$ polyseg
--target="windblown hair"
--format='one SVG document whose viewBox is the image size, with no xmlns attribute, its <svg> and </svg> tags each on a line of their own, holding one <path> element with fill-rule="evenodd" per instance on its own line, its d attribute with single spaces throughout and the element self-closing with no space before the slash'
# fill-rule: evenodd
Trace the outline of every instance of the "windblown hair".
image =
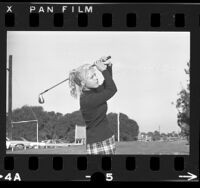
<svg viewBox="0 0 200 188">
<path fill-rule="evenodd" d="M 70 94 L 75 98 L 76 98 L 81 95 L 84 87 L 84 85 L 82 85 L 82 81 L 84 81 L 86 76 L 86 74 L 89 69 L 90 65 L 89 64 L 85 64 L 81 66 L 76 69 L 72 69 L 74 70 L 70 71 L 69 76 L 69 86 L 71 90 L 70 89 Z"/>
</svg>

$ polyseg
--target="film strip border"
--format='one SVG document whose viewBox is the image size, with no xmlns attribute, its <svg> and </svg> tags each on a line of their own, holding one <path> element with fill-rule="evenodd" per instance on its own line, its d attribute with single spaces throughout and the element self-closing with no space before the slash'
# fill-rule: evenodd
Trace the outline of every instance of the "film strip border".
<svg viewBox="0 0 200 188">
<path fill-rule="evenodd" d="M 23 3 L 0 3 L 0 27 L 5 37 L 6 31 L 18 30 L 31 31 L 52 31 L 56 30 L 83 31 L 169 31 L 190 31 L 192 45 L 198 47 L 200 23 L 200 5 L 194 5 L 150 4 L 99 4 L 75 5 L 71 4 L 55 5 Z M 80 181 L 96 180 L 115 181 L 186 181 L 190 180 L 197 181 L 199 170 L 199 149 L 198 136 L 200 122 L 197 118 L 198 113 L 192 110 L 193 112 L 191 132 L 190 149 L 190 155 L 186 156 L 171 155 L 151 156 L 147 155 L 135 156 L 126 155 L 106 156 L 76 156 L 71 155 L 67 156 L 45 155 L 40 156 L 36 155 L 5 155 L 5 127 L 2 127 L 0 134 L 0 143 L 4 143 L 0 145 L 0 180 L 6 178 L 11 181 L 20 179 L 26 181 L 65 181 L 69 180 Z M 198 70 L 196 66 L 199 59 L 199 55 L 198 48 L 192 48 L 192 54 L 191 59 L 193 63 L 193 73 Z M 62 12 L 63 5 L 70 7 L 70 11 Z M 47 12 L 47 6 L 54 7 L 53 12 Z M 194 101 L 192 104 L 193 109 L 198 104 Z M 192 79 L 198 79 L 197 74 L 195 73 Z M 6 37 L 1 44 L 6 44 Z M 198 83 L 192 86 L 193 90 Z M 2 59 L 7 59 L 4 55 Z M 32 5 L 32 11 L 29 10 Z M 71 10 L 74 5 L 74 11 Z"/>
<path fill-rule="evenodd" d="M 181 13 L 175 13 L 173 16 L 174 21 L 173 19 L 174 25 L 175 27 L 180 28 L 185 27 L 187 24 L 185 20 L 186 18 L 185 14 Z M 150 17 L 149 21 L 152 28 L 159 27 L 161 27 L 162 20 L 161 19 L 161 14 L 159 13 L 151 13 L 149 17 Z M 126 17 L 123 22 L 126 22 L 126 27 L 137 27 L 137 14 L 135 13 L 127 13 Z M 113 26 L 113 17 L 111 13 L 106 13 L 102 14 L 101 26 L 104 28 L 111 27 Z M 40 27 L 40 14 L 38 13 L 30 13 L 29 16 L 29 27 Z M 55 13 L 53 16 L 53 22 L 54 27 L 64 27 L 64 13 Z M 78 27 L 88 27 L 88 17 L 89 17 L 87 13 L 78 13 L 77 20 Z M 10 27 L 15 27 L 16 23 L 15 22 L 15 14 L 13 13 L 6 13 L 5 16 L 5 26 L 9 28 Z M 198 15 L 198 24 L 196 25 L 200 26 L 200 15 Z"/>
<path fill-rule="evenodd" d="M 183 156 L 161 156 L 163 157 L 157 156 L 148 157 L 142 156 L 139 157 L 135 156 L 131 156 L 127 157 L 121 156 L 76 156 L 78 157 L 70 156 L 65 157 L 59 156 L 38 156 L 6 156 L 4 159 L 4 171 L 5 176 L 1 176 L 6 178 L 6 175 L 10 174 L 9 178 L 12 180 L 16 179 L 16 181 L 25 179 L 27 181 L 35 180 L 40 181 L 50 181 L 54 180 L 61 181 L 66 180 L 99 181 L 131 181 L 129 180 L 138 181 L 154 181 L 159 179 L 163 181 L 184 180 L 184 177 L 186 181 L 195 179 L 198 177 L 194 174 L 190 174 L 184 173 L 185 169 L 189 170 L 189 167 L 185 164 Z M 168 173 L 168 179 L 164 176 Z M 166 160 L 172 164 L 166 163 Z M 18 170 L 19 170 L 20 168 L 20 174 Z M 18 175 L 16 178 L 16 173 Z M 122 161 L 119 163 L 118 161 Z"/>
<path fill-rule="evenodd" d="M 195 5 L 187 5 L 155 4 L 156 5 L 148 4 L 147 5 L 133 4 L 94 4 L 80 5 L 50 4 L 42 4 L 32 3 L 12 5 L 12 3 L 8 3 L 1 9 L 4 11 L 1 11 L 3 20 L 1 20 L 4 26 L 10 30 L 19 28 L 28 29 L 63 29 L 70 29 L 97 30 L 95 29 L 104 30 L 168 30 L 187 30 L 193 27 L 200 28 L 200 15 L 199 6 Z"/>
</svg>

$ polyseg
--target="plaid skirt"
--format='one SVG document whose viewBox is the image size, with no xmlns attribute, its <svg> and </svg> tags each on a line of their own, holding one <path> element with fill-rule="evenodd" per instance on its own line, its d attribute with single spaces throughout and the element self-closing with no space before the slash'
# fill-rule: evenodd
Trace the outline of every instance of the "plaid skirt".
<svg viewBox="0 0 200 188">
<path fill-rule="evenodd" d="M 115 137 L 113 134 L 113 136 L 101 142 L 94 143 L 92 144 L 88 144 L 86 145 L 86 149 L 88 154 L 115 154 L 116 148 L 115 141 Z"/>
</svg>

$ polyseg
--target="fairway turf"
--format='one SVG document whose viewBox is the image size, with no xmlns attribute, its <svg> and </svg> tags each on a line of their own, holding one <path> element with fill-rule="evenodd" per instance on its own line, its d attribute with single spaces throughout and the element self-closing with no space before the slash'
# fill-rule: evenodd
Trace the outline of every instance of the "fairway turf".
<svg viewBox="0 0 200 188">
<path fill-rule="evenodd" d="M 142 142 L 135 141 L 131 142 L 116 142 L 116 154 L 121 154 L 142 155 L 153 155 L 151 154 L 160 155 L 189 155 L 189 145 L 186 145 L 186 141 L 163 142 L 153 141 L 155 142 Z M 58 155 L 71 154 L 76 154 L 80 155 L 82 154 L 86 154 L 85 145 L 84 146 L 76 145 L 78 146 L 58 147 L 55 148 L 37 149 L 17 150 L 13 151 L 9 150 L 5 153 L 10 154 L 54 154 Z"/>
</svg>

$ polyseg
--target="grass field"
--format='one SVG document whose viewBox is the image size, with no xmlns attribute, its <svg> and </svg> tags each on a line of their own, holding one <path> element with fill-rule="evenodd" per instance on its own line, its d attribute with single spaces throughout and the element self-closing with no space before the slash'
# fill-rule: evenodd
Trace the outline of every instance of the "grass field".
<svg viewBox="0 0 200 188">
<path fill-rule="evenodd" d="M 157 141 L 151 142 L 140 142 L 136 141 L 132 142 L 117 142 L 116 145 L 116 154 L 120 154 L 145 155 L 154 155 L 152 154 L 159 155 L 189 155 L 189 145 L 186 145 L 186 141 L 180 140 L 182 141 L 166 142 L 155 142 Z M 8 149 L 7 154 L 54 154 L 58 155 L 69 154 L 77 154 L 81 155 L 82 154 L 86 154 L 85 146 L 79 146 L 81 145 L 77 146 L 59 147 L 54 148 L 38 149 L 17 150 L 13 151 L 9 150 Z"/>
</svg>

